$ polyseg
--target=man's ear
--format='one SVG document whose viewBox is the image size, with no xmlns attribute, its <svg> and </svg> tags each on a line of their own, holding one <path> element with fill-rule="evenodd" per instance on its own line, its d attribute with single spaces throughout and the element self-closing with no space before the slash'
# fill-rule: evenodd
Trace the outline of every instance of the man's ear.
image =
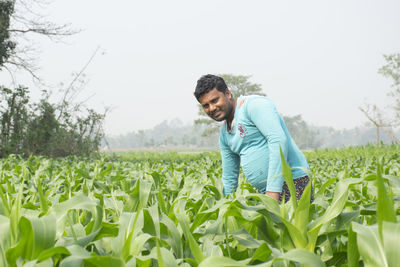
<svg viewBox="0 0 400 267">
<path fill-rule="evenodd" d="M 229 89 L 228 90 L 227 88 L 225 93 L 230 100 L 231 98 L 232 100 L 233 96 Z"/>
</svg>

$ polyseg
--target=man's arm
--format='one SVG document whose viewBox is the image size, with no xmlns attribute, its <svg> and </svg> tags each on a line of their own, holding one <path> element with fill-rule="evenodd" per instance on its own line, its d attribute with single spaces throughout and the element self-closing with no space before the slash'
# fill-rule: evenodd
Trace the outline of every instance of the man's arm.
<svg viewBox="0 0 400 267">
<path fill-rule="evenodd" d="M 273 103 L 269 99 L 263 98 L 257 98 L 248 103 L 247 110 L 250 118 L 261 133 L 267 140 L 269 151 L 269 161 L 266 194 L 278 200 L 279 193 L 282 192 L 282 188 L 284 180 L 282 174 L 282 166 L 280 154 L 280 149 L 282 149 L 283 154 L 287 157 L 288 148 L 286 135 L 281 125 L 280 117 Z"/>
<path fill-rule="evenodd" d="M 237 189 L 238 183 L 238 179 L 240 168 L 240 158 L 238 154 L 233 153 L 229 147 L 226 143 L 222 135 L 221 135 L 219 140 L 220 144 L 221 157 L 222 161 L 223 172 L 222 176 L 222 180 L 224 188 L 224 195 L 226 196 L 230 194 Z"/>
<path fill-rule="evenodd" d="M 278 192 L 274 192 L 266 191 L 265 194 L 277 200 L 279 200 L 279 194 Z"/>
</svg>

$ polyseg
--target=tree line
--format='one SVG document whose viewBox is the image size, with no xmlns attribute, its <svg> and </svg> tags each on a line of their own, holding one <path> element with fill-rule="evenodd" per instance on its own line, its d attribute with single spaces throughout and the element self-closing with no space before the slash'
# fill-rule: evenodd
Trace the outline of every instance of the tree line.
<svg viewBox="0 0 400 267">
<path fill-rule="evenodd" d="M 205 125 L 191 124 L 185 124 L 178 119 L 174 119 L 169 121 L 165 120 L 151 129 L 140 130 L 118 135 L 105 136 L 101 146 L 106 149 L 129 149 L 152 148 L 168 148 L 172 149 L 179 148 L 187 148 L 218 149 L 218 131 L 205 135 L 201 133 L 210 131 Z M 302 119 L 300 114 L 295 116 L 283 116 L 286 125 L 296 143 L 302 150 L 330 148 L 339 148 L 351 146 L 358 146 L 376 143 L 376 128 L 372 125 L 363 125 L 350 129 L 336 129 L 332 127 L 324 126 L 315 126 L 311 125 Z M 390 135 L 383 131 L 380 131 L 380 144 L 392 144 L 396 141 Z M 394 131 L 396 135 L 400 136 L 400 131 Z"/>
</svg>

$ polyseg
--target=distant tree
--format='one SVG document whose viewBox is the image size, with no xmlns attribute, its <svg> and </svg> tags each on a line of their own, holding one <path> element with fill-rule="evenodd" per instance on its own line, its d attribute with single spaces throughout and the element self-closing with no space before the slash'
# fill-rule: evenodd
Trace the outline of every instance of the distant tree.
<svg viewBox="0 0 400 267">
<path fill-rule="evenodd" d="M 364 124 L 366 125 L 356 127 L 351 129 L 335 129 L 331 127 L 321 126 L 309 126 L 316 134 L 316 138 L 315 138 L 318 142 L 318 148 L 326 148 L 333 147 L 337 148 L 351 146 L 357 146 L 370 144 L 376 142 L 376 127 L 373 126 L 372 128 L 370 124 Z M 393 143 L 393 138 L 384 131 L 379 134 L 379 140 L 380 144 L 382 143 L 389 144 Z M 398 130 L 395 135 L 399 135 L 400 133 Z"/>
<path fill-rule="evenodd" d="M 395 53 L 397 54 L 384 55 L 385 61 L 386 59 L 386 64 L 379 69 L 378 73 L 382 74 L 385 77 L 391 78 L 392 82 L 392 86 L 393 90 L 389 92 L 389 96 L 394 100 L 394 104 L 391 107 L 394 112 L 394 116 L 395 120 L 394 126 L 400 126 L 400 53 Z"/>
<path fill-rule="evenodd" d="M 392 128 L 394 126 L 393 122 L 388 121 L 384 116 L 382 111 L 375 105 L 364 104 L 366 105 L 363 107 L 359 107 L 359 109 L 375 127 L 376 129 L 376 144 L 379 145 L 380 143 L 380 130 L 382 130 L 392 137 L 392 138 L 398 142 L 400 141 L 396 136 L 393 131 Z"/>
<path fill-rule="evenodd" d="M 138 133 L 138 143 L 139 147 L 143 147 L 145 146 L 145 142 L 146 138 L 144 130 L 139 130 Z"/>
<path fill-rule="evenodd" d="M 184 125 L 179 119 L 173 119 L 170 121 L 164 121 L 150 129 L 140 130 L 117 136 L 107 136 L 103 139 L 107 141 L 109 149 L 118 149 L 122 148 L 127 149 L 149 147 L 185 147 L 183 146 L 197 147 L 218 148 L 218 140 L 217 135 L 201 136 L 201 132 L 206 128 L 202 125 Z"/>
<path fill-rule="evenodd" d="M 234 97 L 238 97 L 241 95 L 266 95 L 262 90 L 261 84 L 258 84 L 250 82 L 249 80 L 252 76 L 237 75 L 227 74 L 224 74 L 220 75 L 224 80 L 232 93 Z"/>
<path fill-rule="evenodd" d="M 393 90 L 388 93 L 389 97 L 395 102 L 389 108 L 391 112 L 385 114 L 379 107 L 374 104 L 370 104 L 366 103 L 363 107 L 359 107 L 359 109 L 376 128 L 376 141 L 378 146 L 380 143 L 380 137 L 379 133 L 380 129 L 390 135 L 396 142 L 400 142 L 400 140 L 395 134 L 393 128 L 400 126 L 400 54 L 399 53 L 395 54 L 389 55 L 384 55 L 385 61 L 386 59 L 386 64 L 379 69 L 378 73 L 382 74 L 383 76 L 391 78 L 393 82 L 391 86 L 392 86 Z"/>
<path fill-rule="evenodd" d="M 292 137 L 295 141 L 299 148 L 304 149 L 317 148 L 321 145 L 321 141 L 317 139 L 317 131 L 312 129 L 302 118 L 300 114 L 295 116 L 283 116 L 286 125 Z"/>
<path fill-rule="evenodd" d="M 265 95 L 262 90 L 262 88 L 260 84 L 253 83 L 248 80 L 252 77 L 250 76 L 238 75 L 226 74 L 218 75 L 223 78 L 229 89 L 234 97 L 238 97 L 242 95 Z M 195 124 L 208 126 L 202 133 L 202 136 L 208 136 L 218 131 L 220 123 L 216 122 L 210 118 L 208 116 L 204 111 L 201 105 L 199 103 L 198 108 L 198 112 L 199 118 L 195 120 Z"/>
</svg>

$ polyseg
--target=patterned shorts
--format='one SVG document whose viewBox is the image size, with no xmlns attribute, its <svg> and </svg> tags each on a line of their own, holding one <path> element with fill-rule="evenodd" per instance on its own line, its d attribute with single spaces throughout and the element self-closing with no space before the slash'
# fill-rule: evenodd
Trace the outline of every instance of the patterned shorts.
<svg viewBox="0 0 400 267">
<path fill-rule="evenodd" d="M 305 177 L 298 178 L 293 180 L 296 190 L 296 198 L 299 200 L 301 197 L 307 185 L 310 181 L 309 177 L 307 176 L 303 176 Z M 285 197 L 285 202 L 289 201 L 290 199 L 290 193 L 287 185 L 285 181 L 283 185 L 282 191 L 283 192 L 279 193 L 279 202 L 281 202 L 283 194 Z M 315 200 L 314 199 L 313 189 L 311 185 L 311 196 L 310 201 L 311 203 Z"/>
</svg>

